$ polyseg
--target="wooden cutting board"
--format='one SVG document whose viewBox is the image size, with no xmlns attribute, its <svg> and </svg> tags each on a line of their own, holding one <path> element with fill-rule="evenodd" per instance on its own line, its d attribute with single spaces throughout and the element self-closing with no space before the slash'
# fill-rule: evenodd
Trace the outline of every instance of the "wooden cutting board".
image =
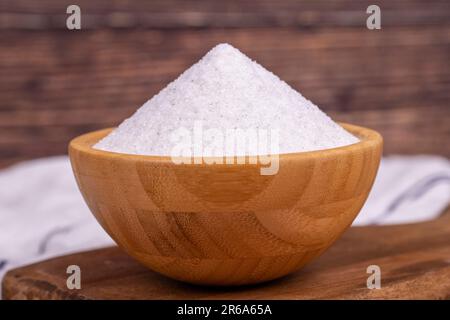
<svg viewBox="0 0 450 320">
<path fill-rule="evenodd" d="M 193 286 L 165 278 L 143 267 L 115 247 L 60 257 L 9 271 L 3 281 L 3 298 L 8 299 L 450 299 L 450 209 L 445 215 L 434 221 L 411 225 L 358 227 L 350 228 L 333 246 L 314 262 L 302 270 L 290 276 L 264 284 L 253 286 L 233 288 L 217 288 Z M 81 267 L 81 289 L 68 290 L 66 283 L 68 266 L 74 264 Z M 378 265 L 381 269 L 381 289 L 368 289 L 366 283 L 370 274 L 366 273 L 368 265 Z"/>
</svg>

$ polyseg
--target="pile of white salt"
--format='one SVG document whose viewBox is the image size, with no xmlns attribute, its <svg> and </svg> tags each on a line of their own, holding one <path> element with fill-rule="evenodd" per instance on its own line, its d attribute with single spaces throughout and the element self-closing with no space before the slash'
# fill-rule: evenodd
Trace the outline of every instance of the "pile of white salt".
<svg viewBox="0 0 450 320">
<path fill-rule="evenodd" d="M 173 148 L 172 133 L 181 128 L 193 129 L 195 123 L 201 122 L 204 130 L 211 128 L 225 131 L 231 128 L 277 129 L 279 133 L 279 153 L 290 153 L 325 149 L 343 146 L 358 142 L 357 138 L 345 130 L 331 119 L 315 105 L 275 75 L 230 45 L 226 44 L 219 44 L 211 50 L 198 62 L 185 71 L 175 80 L 148 101 L 116 129 L 96 144 L 94 148 L 108 151 L 131 154 L 170 156 Z"/>
</svg>

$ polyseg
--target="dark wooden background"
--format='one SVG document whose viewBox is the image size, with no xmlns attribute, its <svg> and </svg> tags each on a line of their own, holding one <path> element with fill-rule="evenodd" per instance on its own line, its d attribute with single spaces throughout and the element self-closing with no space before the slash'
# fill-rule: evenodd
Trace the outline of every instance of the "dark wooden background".
<svg viewBox="0 0 450 320">
<path fill-rule="evenodd" d="M 375 1 L 382 9 L 382 30 L 371 31 L 366 28 L 366 7 L 374 1 L 290 0 L 286 1 L 266 0 L 210 1 L 174 0 L 137 1 L 76 0 L 82 11 L 82 31 L 70 31 L 65 28 L 66 7 L 75 2 L 63 0 L 0 0 L 0 167 L 25 159 L 65 153 L 68 140 L 86 131 L 116 125 L 219 42 L 228 42 L 237 47 L 280 76 L 336 119 L 375 128 L 385 136 L 385 153 L 431 153 L 450 156 L 450 0 L 421 1 L 415 0 Z"/>
</svg>

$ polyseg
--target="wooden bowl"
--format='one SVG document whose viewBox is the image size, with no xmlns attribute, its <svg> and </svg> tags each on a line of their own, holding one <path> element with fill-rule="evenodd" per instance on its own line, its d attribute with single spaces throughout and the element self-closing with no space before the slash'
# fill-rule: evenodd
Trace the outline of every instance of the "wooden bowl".
<svg viewBox="0 0 450 320">
<path fill-rule="evenodd" d="M 382 137 L 373 130 L 347 124 L 341 125 L 360 138 L 360 143 L 327 150 L 279 155 L 279 172 L 275 175 L 260 175 L 260 165 L 194 164 L 175 165 L 169 157 L 130 155 L 97 150 L 90 147 L 112 130 L 108 129 L 93 132 L 80 136 L 71 141 L 69 148 L 70 159 L 77 182 L 86 202 L 100 224 L 124 251 L 151 269 L 172 278 L 196 284 L 235 285 L 257 283 L 281 277 L 297 270 L 326 250 L 351 224 L 363 205 L 374 181 L 382 152 Z"/>
</svg>

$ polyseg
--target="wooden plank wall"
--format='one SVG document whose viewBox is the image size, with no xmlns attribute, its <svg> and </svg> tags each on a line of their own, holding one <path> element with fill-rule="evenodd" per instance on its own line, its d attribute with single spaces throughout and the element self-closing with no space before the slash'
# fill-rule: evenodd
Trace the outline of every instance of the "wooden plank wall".
<svg viewBox="0 0 450 320">
<path fill-rule="evenodd" d="M 73 1 L 61 0 L 0 0 L 0 167 L 25 159 L 65 153 L 69 139 L 87 131 L 116 125 L 217 43 L 226 42 L 233 44 L 284 79 L 336 119 L 375 128 L 385 136 L 385 153 L 431 153 L 450 156 L 450 67 L 450 0 L 420 1 L 416 0 L 376 1 L 382 10 L 382 30 L 370 31 L 365 27 L 366 9 L 372 1 L 247 0 L 229 1 L 160 0 L 150 1 L 102 0 L 96 1 L 76 0 L 82 11 L 82 31 L 69 31 L 65 28 L 66 8 Z"/>
</svg>

